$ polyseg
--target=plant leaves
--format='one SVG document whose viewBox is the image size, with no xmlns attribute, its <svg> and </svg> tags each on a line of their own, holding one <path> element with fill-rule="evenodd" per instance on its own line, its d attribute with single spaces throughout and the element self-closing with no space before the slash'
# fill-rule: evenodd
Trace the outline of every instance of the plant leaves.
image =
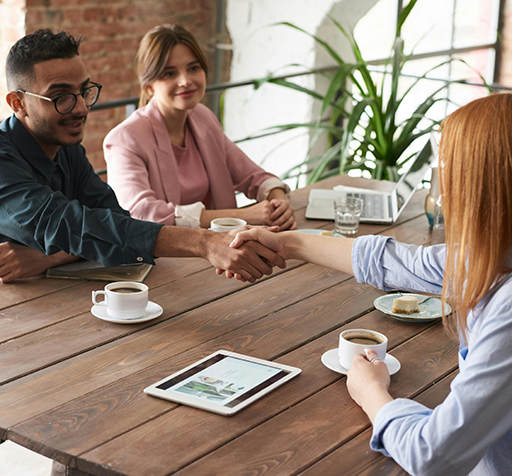
<svg viewBox="0 0 512 476">
<path fill-rule="evenodd" d="M 397 22 L 396 37 L 400 36 L 402 27 L 417 2 L 417 0 L 410 0 L 408 4 L 401 11 Z"/>
</svg>

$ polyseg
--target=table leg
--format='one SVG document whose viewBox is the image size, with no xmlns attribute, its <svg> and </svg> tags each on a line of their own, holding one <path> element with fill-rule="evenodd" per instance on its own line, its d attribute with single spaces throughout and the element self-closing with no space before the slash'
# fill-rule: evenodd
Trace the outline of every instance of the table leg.
<svg viewBox="0 0 512 476">
<path fill-rule="evenodd" d="M 93 476 L 89 474 L 91 473 L 86 473 L 82 471 L 75 468 L 71 468 L 56 461 L 53 461 L 52 468 L 51 476 Z"/>
</svg>

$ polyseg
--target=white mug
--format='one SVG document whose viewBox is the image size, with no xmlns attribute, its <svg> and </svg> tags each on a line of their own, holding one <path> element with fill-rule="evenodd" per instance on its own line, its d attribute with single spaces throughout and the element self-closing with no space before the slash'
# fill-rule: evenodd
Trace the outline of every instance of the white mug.
<svg viewBox="0 0 512 476">
<path fill-rule="evenodd" d="M 351 329 L 340 332 L 339 341 L 338 353 L 340 365 L 346 369 L 350 369 L 353 359 L 356 354 L 362 353 L 364 354 L 367 349 L 373 349 L 377 352 L 378 356 L 381 361 L 385 361 L 388 340 L 386 336 L 380 333 L 374 331 L 362 329 Z"/>
<path fill-rule="evenodd" d="M 211 221 L 210 228 L 212 231 L 219 232 L 225 232 L 242 227 L 247 225 L 247 222 L 245 220 L 237 218 L 218 218 Z"/>
<path fill-rule="evenodd" d="M 106 285 L 104 290 L 96 291 L 92 291 L 92 301 L 97 306 L 105 306 L 107 314 L 112 317 L 120 319 L 132 319 L 142 317 L 145 313 L 146 308 L 148 304 L 148 292 L 149 288 L 145 284 L 134 282 L 115 282 Z M 98 302 L 96 298 L 100 295 L 104 295 L 104 300 Z"/>
</svg>

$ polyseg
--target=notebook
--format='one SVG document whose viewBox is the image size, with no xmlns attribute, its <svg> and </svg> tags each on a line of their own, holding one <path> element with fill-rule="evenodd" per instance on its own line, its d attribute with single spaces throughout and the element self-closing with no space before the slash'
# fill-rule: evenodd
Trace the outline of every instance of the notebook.
<svg viewBox="0 0 512 476">
<path fill-rule="evenodd" d="M 48 269 L 46 273 L 46 278 L 81 279 L 99 281 L 126 281 L 143 282 L 152 269 L 152 265 L 145 263 L 137 263 L 112 267 L 105 267 L 99 263 L 94 261 L 87 261 L 83 260 Z"/>
<path fill-rule="evenodd" d="M 360 219 L 361 223 L 388 224 L 396 221 L 416 190 L 435 158 L 432 142 L 436 140 L 432 137 L 416 155 L 409 168 L 401 177 L 391 192 L 376 191 L 362 188 L 350 187 L 340 185 L 330 189 L 311 189 L 305 216 L 310 219 L 334 220 L 334 198 L 345 195 L 351 197 L 363 198 L 364 204 Z"/>
</svg>

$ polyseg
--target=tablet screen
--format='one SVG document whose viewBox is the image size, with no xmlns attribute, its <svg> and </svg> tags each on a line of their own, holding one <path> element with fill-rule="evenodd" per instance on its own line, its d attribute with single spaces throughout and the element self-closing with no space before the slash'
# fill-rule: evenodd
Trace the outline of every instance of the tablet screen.
<svg viewBox="0 0 512 476">
<path fill-rule="evenodd" d="M 199 401 L 210 402 L 230 408 L 235 407 L 261 391 L 289 375 L 289 371 L 223 354 L 217 354 L 209 359 L 178 375 L 156 386 L 160 390 L 182 394 Z"/>
</svg>

